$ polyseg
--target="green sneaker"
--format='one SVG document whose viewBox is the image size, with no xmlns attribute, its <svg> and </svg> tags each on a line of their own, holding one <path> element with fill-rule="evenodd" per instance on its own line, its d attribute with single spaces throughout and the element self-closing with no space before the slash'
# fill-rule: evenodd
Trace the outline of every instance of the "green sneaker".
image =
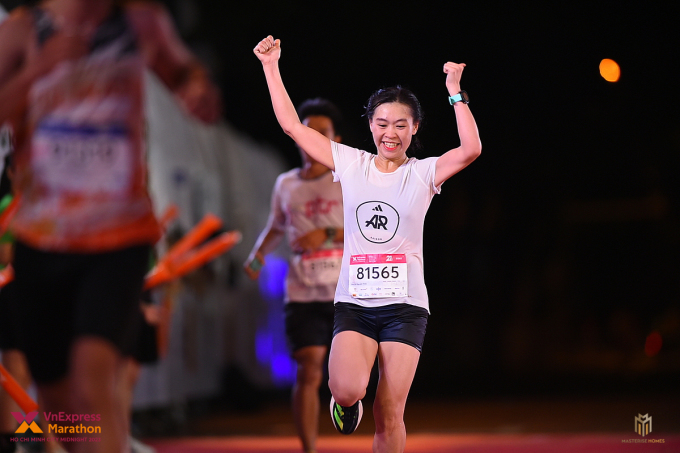
<svg viewBox="0 0 680 453">
<path fill-rule="evenodd" d="M 360 423 L 363 413 L 363 408 L 361 400 L 358 401 L 350 407 L 344 407 L 336 403 L 332 396 L 330 404 L 331 417 L 335 427 L 340 433 L 348 435 L 354 432 Z"/>
</svg>

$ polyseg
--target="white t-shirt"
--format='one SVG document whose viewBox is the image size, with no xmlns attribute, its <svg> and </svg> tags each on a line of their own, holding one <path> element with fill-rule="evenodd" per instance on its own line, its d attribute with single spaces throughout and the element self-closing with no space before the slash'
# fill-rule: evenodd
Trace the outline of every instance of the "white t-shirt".
<svg viewBox="0 0 680 453">
<path fill-rule="evenodd" d="M 398 303 L 406 303 L 429 310 L 427 291 L 424 283 L 423 256 L 422 250 L 424 219 L 433 196 L 440 192 L 441 186 L 434 186 L 437 157 L 419 160 L 413 157 L 392 173 L 382 173 L 375 165 L 375 154 L 332 142 L 332 151 L 335 168 L 333 180 L 341 182 L 344 202 L 344 253 L 341 272 L 335 295 L 335 302 L 346 302 L 368 307 L 375 307 Z M 400 273 L 403 267 L 392 267 L 402 255 L 405 259 L 407 281 L 406 296 L 361 297 L 354 285 L 350 283 L 350 275 L 354 273 L 352 282 L 356 284 L 358 278 L 373 274 L 372 289 L 381 283 L 381 276 L 390 278 Z M 374 266 L 366 261 L 364 266 L 357 265 L 357 261 L 365 260 L 368 255 L 380 256 L 384 259 Z"/>
<path fill-rule="evenodd" d="M 273 227 L 285 231 L 292 251 L 292 242 L 313 230 L 320 228 L 341 228 L 343 224 L 342 190 L 340 184 L 334 184 L 332 174 L 328 172 L 314 179 L 302 179 L 299 175 L 300 168 L 296 168 L 280 175 L 276 180 L 271 203 L 271 223 Z M 341 261 L 342 244 L 338 242 L 327 243 L 317 253 L 309 254 L 293 253 L 289 261 L 289 270 L 286 280 L 286 302 L 332 301 L 334 295 Z"/>
</svg>

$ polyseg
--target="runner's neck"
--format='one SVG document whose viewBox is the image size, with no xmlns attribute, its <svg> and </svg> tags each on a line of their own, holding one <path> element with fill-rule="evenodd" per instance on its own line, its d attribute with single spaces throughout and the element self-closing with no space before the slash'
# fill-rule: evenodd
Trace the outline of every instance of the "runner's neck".
<svg viewBox="0 0 680 453">
<path fill-rule="evenodd" d="M 304 180 L 315 179 L 321 176 L 330 170 L 323 165 L 317 162 L 310 162 L 306 161 L 303 165 L 299 172 L 299 177 Z"/>
</svg>

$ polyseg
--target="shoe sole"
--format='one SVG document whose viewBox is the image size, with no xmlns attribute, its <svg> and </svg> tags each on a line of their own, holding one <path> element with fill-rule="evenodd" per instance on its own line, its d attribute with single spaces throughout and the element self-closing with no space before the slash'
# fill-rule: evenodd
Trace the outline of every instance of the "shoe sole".
<svg viewBox="0 0 680 453">
<path fill-rule="evenodd" d="M 358 405 L 358 414 L 357 421 L 355 425 L 351 431 L 346 432 L 338 426 L 337 422 L 335 419 L 334 411 L 335 407 L 335 401 L 333 397 L 331 397 L 330 406 L 330 413 L 333 424 L 338 432 L 342 434 L 348 435 L 353 433 L 357 428 L 362 420 L 363 412 L 363 406 L 361 400 L 359 400 Z"/>
</svg>

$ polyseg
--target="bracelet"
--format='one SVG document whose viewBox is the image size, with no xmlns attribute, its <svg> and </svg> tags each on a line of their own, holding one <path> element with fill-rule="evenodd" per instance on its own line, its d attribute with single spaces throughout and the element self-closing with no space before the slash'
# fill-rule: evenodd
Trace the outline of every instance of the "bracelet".
<svg viewBox="0 0 680 453">
<path fill-rule="evenodd" d="M 460 92 L 448 98 L 449 100 L 450 105 L 454 105 L 457 102 L 463 102 L 464 104 L 468 104 L 469 102 L 469 97 L 466 91 L 462 90 Z"/>
</svg>

